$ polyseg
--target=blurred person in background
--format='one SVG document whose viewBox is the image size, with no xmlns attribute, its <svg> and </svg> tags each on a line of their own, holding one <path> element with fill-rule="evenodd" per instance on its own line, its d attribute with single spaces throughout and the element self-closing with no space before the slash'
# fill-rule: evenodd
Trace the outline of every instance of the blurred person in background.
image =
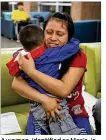
<svg viewBox="0 0 106 140">
<path fill-rule="evenodd" d="M 11 19 L 12 19 L 16 26 L 15 27 L 15 31 L 17 38 L 17 42 L 19 42 L 19 33 L 22 27 L 26 26 L 26 25 L 30 24 L 30 15 L 25 11 L 23 7 L 23 3 L 22 2 L 18 2 L 17 5 L 17 10 L 13 10 L 12 13 Z"/>
<path fill-rule="evenodd" d="M 97 135 L 101 135 L 101 99 L 100 99 L 98 100 L 97 101 L 95 105 L 94 105 L 92 110 L 95 123 L 96 130 L 95 133 Z"/>
</svg>

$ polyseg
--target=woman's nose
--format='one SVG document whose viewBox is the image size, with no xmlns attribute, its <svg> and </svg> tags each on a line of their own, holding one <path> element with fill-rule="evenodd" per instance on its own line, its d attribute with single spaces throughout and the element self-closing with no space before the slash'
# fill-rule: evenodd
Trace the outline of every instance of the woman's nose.
<svg viewBox="0 0 106 140">
<path fill-rule="evenodd" d="M 51 35 L 51 39 L 52 41 L 56 41 L 57 39 L 55 33 Z"/>
</svg>

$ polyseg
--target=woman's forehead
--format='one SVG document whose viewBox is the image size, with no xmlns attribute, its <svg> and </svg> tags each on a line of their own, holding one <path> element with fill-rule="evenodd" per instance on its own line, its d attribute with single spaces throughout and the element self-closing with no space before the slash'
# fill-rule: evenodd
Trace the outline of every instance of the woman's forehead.
<svg viewBox="0 0 106 140">
<path fill-rule="evenodd" d="M 66 22 L 58 19 L 50 19 L 50 20 L 47 25 L 46 28 L 47 29 L 55 29 L 53 28 L 57 29 L 56 28 L 63 30 L 62 29 L 67 31 L 67 27 L 66 24 L 67 26 Z"/>
</svg>

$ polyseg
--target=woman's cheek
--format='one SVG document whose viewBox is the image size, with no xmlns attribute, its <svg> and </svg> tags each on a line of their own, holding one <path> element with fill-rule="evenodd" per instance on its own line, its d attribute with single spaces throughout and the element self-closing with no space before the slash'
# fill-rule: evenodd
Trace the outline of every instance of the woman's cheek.
<svg viewBox="0 0 106 140">
<path fill-rule="evenodd" d="M 62 46 L 66 44 L 68 42 L 68 38 L 65 36 L 61 38 L 61 44 Z"/>
</svg>

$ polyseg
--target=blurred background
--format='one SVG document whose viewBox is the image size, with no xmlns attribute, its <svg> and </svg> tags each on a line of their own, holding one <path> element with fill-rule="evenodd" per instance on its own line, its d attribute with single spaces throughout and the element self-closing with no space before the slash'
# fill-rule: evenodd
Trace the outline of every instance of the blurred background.
<svg viewBox="0 0 106 140">
<path fill-rule="evenodd" d="M 73 20 L 78 20 L 97 19 L 101 19 L 101 2 L 70 2 L 72 1 L 68 2 L 57 2 L 59 1 L 55 2 L 46 1 L 42 1 L 40 2 L 23 2 L 24 6 L 24 9 L 28 12 L 34 11 L 38 12 L 42 12 L 49 11 L 53 13 L 56 12 L 66 12 L 72 16 Z M 1 2 L 1 13 L 6 12 L 10 12 L 17 8 L 16 7 L 17 2 Z"/>
<path fill-rule="evenodd" d="M 75 33 L 74 37 L 78 38 L 81 42 L 100 42 L 101 40 L 101 2 L 68 2 L 57 1 L 53 2 L 45 1 L 37 2 L 37 1 L 35 2 L 23 2 L 23 6 L 25 11 L 30 15 L 32 23 L 36 24 L 42 27 L 44 21 L 46 21 L 53 13 L 58 12 L 65 12 L 69 14 L 72 18 L 75 24 Z M 15 47 L 20 46 L 20 44 L 18 44 L 15 42 L 12 42 L 10 41 L 16 39 L 14 23 L 13 22 L 11 19 L 11 15 L 12 11 L 17 9 L 17 2 L 12 1 L 10 2 L 1 2 L 1 36 L 2 34 L 1 40 L 2 44 L 1 45 L 2 48 L 9 47 Z M 86 27 L 89 29 L 84 28 L 85 24 L 88 24 L 87 20 L 89 20 L 89 27 Z M 98 25 L 95 22 L 95 25 L 94 24 L 94 19 L 95 21 L 97 20 L 99 21 Z M 9 46 L 5 45 L 6 42 L 9 42 Z M 40 18 L 43 18 L 43 22 L 41 20 L 40 22 Z M 86 29 L 84 30 L 82 32 L 82 29 Z M 94 27 L 97 26 L 99 28 Z M 93 23 L 90 22 L 93 21 Z M 80 22 L 78 23 L 75 22 Z M 90 38 L 87 37 L 89 36 Z M 90 28 L 90 32 L 89 30 Z M 92 28 L 92 32 L 91 30 Z M 84 23 L 85 22 L 87 23 Z M 81 35 L 82 34 L 84 35 Z"/>
</svg>

